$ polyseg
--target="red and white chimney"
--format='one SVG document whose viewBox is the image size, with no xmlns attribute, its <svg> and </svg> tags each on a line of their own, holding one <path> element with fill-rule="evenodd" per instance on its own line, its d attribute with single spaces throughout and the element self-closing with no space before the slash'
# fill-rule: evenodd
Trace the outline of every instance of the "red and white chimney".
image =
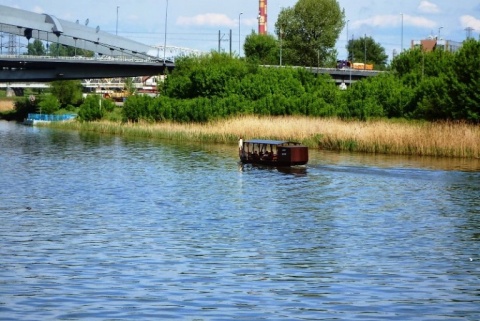
<svg viewBox="0 0 480 321">
<path fill-rule="evenodd" d="M 258 26 L 258 33 L 262 35 L 267 34 L 267 0 L 259 0 L 259 7 Z"/>
</svg>

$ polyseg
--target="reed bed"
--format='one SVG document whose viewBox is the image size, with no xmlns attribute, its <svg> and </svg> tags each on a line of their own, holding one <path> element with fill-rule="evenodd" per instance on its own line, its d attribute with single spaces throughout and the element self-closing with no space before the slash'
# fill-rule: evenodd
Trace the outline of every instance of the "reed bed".
<svg viewBox="0 0 480 321">
<path fill-rule="evenodd" d="M 104 121 L 85 123 L 74 122 L 61 124 L 55 124 L 51 126 L 119 135 L 123 135 L 165 139 L 180 141 L 186 140 L 191 141 L 234 144 L 241 135 L 244 139 L 257 138 L 301 141 L 309 147 L 330 150 L 388 154 L 433 156 L 475 158 L 480 158 L 480 126 L 458 122 L 398 122 L 386 120 L 366 121 L 345 121 L 337 119 L 313 118 L 299 116 L 295 117 L 266 117 L 244 116 L 202 124 L 193 123 L 181 124 L 169 122 L 153 123 L 117 123 Z"/>
</svg>

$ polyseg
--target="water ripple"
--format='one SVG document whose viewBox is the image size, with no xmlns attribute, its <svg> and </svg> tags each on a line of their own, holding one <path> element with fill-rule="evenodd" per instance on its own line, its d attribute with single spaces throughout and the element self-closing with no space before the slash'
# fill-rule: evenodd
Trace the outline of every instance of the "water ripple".
<svg viewBox="0 0 480 321">
<path fill-rule="evenodd" d="M 177 145 L 166 142 L 142 141 L 18 126 L 1 122 L 0 127 L 0 159 L 2 166 L 0 186 L 0 312 L 2 320 L 232 320 L 478 320 L 480 300 L 480 253 L 478 249 L 480 231 L 479 172 L 454 170 L 421 165 L 426 160 L 339 155 L 312 151 L 312 163 L 302 170 L 288 171 L 237 165 L 236 153 L 227 146 Z"/>
</svg>

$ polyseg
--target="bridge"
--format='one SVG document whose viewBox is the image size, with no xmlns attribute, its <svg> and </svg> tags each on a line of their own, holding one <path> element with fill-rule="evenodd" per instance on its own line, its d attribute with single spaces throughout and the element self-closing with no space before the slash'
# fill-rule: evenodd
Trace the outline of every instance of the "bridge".
<svg viewBox="0 0 480 321">
<path fill-rule="evenodd" d="M 1 36 L 0 53 L 0 82 L 50 81 L 61 79 L 74 79 L 120 77 L 157 75 L 164 73 L 168 69 L 173 69 L 175 56 L 201 53 L 192 49 L 167 46 L 150 46 L 122 37 L 101 31 L 100 27 L 92 28 L 81 24 L 59 19 L 49 14 L 40 14 L 0 5 L 0 32 Z M 94 52 L 95 56 L 91 58 L 50 56 L 43 57 L 20 55 L 20 44 L 16 47 L 16 37 L 25 37 L 29 42 L 31 38 L 43 41 L 48 45 L 67 46 Z M 7 44 L 3 43 L 4 34 L 10 35 Z M 3 52 L 3 48 L 9 48 L 6 56 Z"/>
<path fill-rule="evenodd" d="M 53 57 L 17 55 L 18 56 L 0 56 L 0 82 L 47 82 L 55 80 L 64 80 L 96 78 L 133 77 L 141 75 L 158 75 L 174 68 L 174 62 L 151 59 L 103 57 L 99 58 L 73 57 Z"/>
</svg>

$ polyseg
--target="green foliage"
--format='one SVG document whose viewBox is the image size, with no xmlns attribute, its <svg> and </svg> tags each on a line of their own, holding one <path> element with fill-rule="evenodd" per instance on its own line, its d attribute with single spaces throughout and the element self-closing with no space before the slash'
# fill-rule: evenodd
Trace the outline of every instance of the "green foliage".
<svg viewBox="0 0 480 321">
<path fill-rule="evenodd" d="M 42 41 L 36 39 L 32 42 L 34 43 L 28 43 L 27 48 L 27 55 L 43 56 L 46 55 L 46 51 Z"/>
<path fill-rule="evenodd" d="M 35 113 L 37 109 L 37 103 L 36 101 L 32 101 L 26 97 L 24 97 L 24 98 L 16 100 L 14 106 L 15 104 L 15 119 L 20 121 L 26 118 L 29 113 Z"/>
<path fill-rule="evenodd" d="M 123 107 L 123 121 L 137 121 L 141 120 L 152 121 L 171 120 L 181 122 L 205 122 L 210 120 L 238 115 L 291 115 L 338 116 L 335 106 L 342 95 L 329 76 L 316 76 L 303 68 L 270 68 L 251 65 L 246 62 L 224 54 L 212 53 L 213 54 L 198 58 L 187 57 L 177 61 L 178 67 L 167 79 L 164 89 L 164 96 L 157 98 L 153 98 L 145 96 L 132 96 L 128 98 Z"/>
<path fill-rule="evenodd" d="M 47 45 L 47 49 L 46 51 L 48 52 L 50 56 L 67 56 L 71 57 L 76 56 L 93 57 L 94 56 L 94 52 L 74 47 L 76 46 L 70 46 L 64 45 L 57 43 L 53 42 L 48 44 Z"/>
<path fill-rule="evenodd" d="M 97 95 L 89 95 L 80 106 L 80 110 L 79 110 L 77 118 L 81 121 L 92 121 L 101 119 L 109 109 L 114 110 L 108 104 L 108 102 Z M 107 105 L 106 107 L 102 105 Z"/>
<path fill-rule="evenodd" d="M 56 96 L 62 107 L 70 104 L 74 105 L 78 105 L 82 98 L 82 86 L 80 81 L 74 80 L 60 80 L 51 82 L 50 86 L 52 94 Z"/>
<path fill-rule="evenodd" d="M 279 64 L 279 50 L 280 50 L 278 41 L 271 35 L 260 35 L 252 31 L 252 33 L 246 37 L 244 45 L 244 50 L 246 58 L 249 62 L 258 64 L 263 65 L 275 65 Z"/>
<path fill-rule="evenodd" d="M 278 67 L 264 67 L 225 54 L 213 53 L 199 57 L 185 57 L 177 60 L 175 69 L 167 78 L 162 88 L 162 97 L 134 95 L 127 99 L 122 109 L 122 121 L 150 121 L 203 122 L 239 115 L 306 115 L 314 117 L 336 117 L 347 119 L 396 118 L 431 120 L 447 119 L 480 122 L 480 95 L 476 90 L 480 82 L 480 72 L 478 65 L 480 54 L 480 42 L 471 39 L 457 53 L 441 52 L 423 52 L 419 50 L 407 50 L 393 60 L 391 71 L 356 82 L 346 90 L 339 90 L 329 75 L 314 75 L 308 68 Z M 101 111 L 93 102 L 80 113 L 80 119 L 98 119 L 102 114 L 89 115 Z M 355 142 L 347 142 L 349 147 Z M 103 111 L 108 109 L 104 104 Z"/>
<path fill-rule="evenodd" d="M 55 96 L 51 95 L 41 95 L 39 99 L 37 112 L 45 114 L 53 114 L 59 110 L 60 109 L 60 105 L 58 100 Z"/>
<path fill-rule="evenodd" d="M 283 8 L 280 13 L 277 21 L 275 25 L 275 31 L 278 37 L 282 36 L 282 47 L 285 48 L 285 60 L 286 64 L 308 66 L 323 66 L 330 52 L 334 47 L 336 42 L 345 23 L 345 14 L 336 0 L 298 0 L 294 7 Z"/>
<path fill-rule="evenodd" d="M 480 96 L 478 89 L 480 82 L 480 71 L 478 64 L 480 53 L 480 42 L 472 39 L 465 42 L 458 52 L 454 53 L 439 50 L 431 52 L 424 52 L 419 49 L 404 52 L 392 62 L 392 69 L 396 75 L 411 92 L 410 99 L 405 105 L 405 116 L 419 119 L 436 120 L 442 119 L 465 120 L 476 122 L 480 122 Z"/>
<path fill-rule="evenodd" d="M 174 75 L 168 77 L 165 83 L 164 92 L 167 96 L 178 98 L 186 98 L 224 96 L 230 93 L 224 90 L 232 83 L 236 83 L 238 79 L 242 78 L 249 73 L 249 68 L 243 61 L 231 57 L 227 54 L 214 52 L 201 58 L 189 57 L 177 60 Z"/>
<path fill-rule="evenodd" d="M 466 41 L 460 51 L 455 55 L 452 66 L 453 74 L 456 76 L 451 78 L 449 82 L 450 96 L 452 99 L 452 104 L 455 106 L 460 107 L 459 110 L 455 110 L 453 115 L 455 119 L 465 119 L 476 122 L 480 122 L 480 94 L 478 89 L 480 88 L 480 74 L 479 63 L 478 63 L 480 55 L 480 41 L 471 39 Z"/>
<path fill-rule="evenodd" d="M 136 89 L 134 85 L 133 78 L 129 77 L 128 76 L 125 80 L 125 84 L 124 85 L 125 89 L 129 95 L 131 95 L 135 93 Z"/>
<path fill-rule="evenodd" d="M 374 68 L 380 70 L 384 70 L 387 62 L 388 56 L 385 52 L 385 49 L 378 43 L 376 43 L 372 37 L 365 37 L 367 36 L 356 39 L 350 39 L 347 44 L 348 56 L 348 60 L 354 62 L 363 62 L 369 64 L 374 64 Z"/>
</svg>

